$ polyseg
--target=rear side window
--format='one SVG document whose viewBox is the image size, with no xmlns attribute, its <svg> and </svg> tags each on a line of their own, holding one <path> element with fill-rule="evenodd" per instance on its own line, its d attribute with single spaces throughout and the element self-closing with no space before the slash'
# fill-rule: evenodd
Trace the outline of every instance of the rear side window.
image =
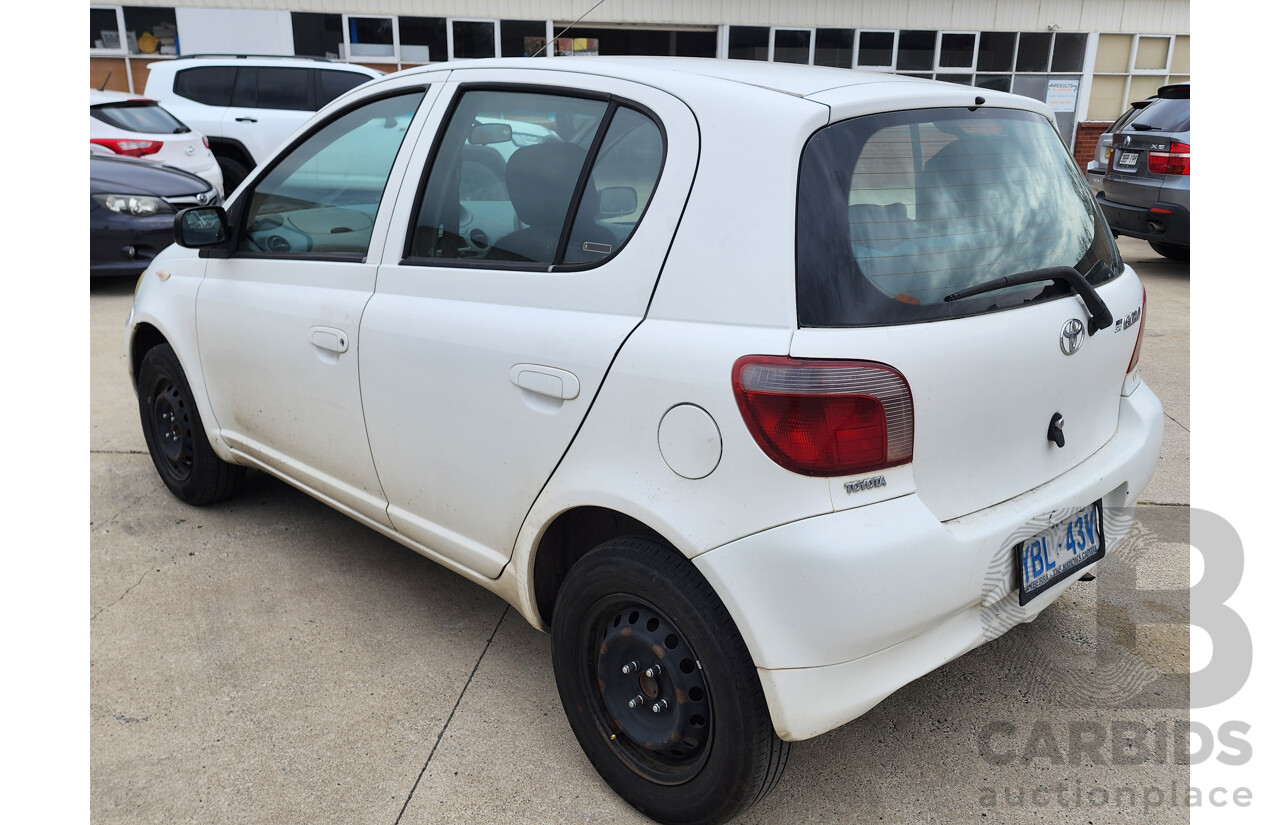
<svg viewBox="0 0 1280 825">
<path fill-rule="evenodd" d="M 446 127 L 432 163 L 406 252 L 408 262 L 535 267 L 543 271 L 555 265 L 590 265 L 611 256 L 627 241 L 642 215 L 656 186 L 665 148 L 661 130 L 649 116 L 607 100 L 513 90 L 471 90 L 463 94 Z"/>
<path fill-rule="evenodd" d="M 1190 99 L 1170 99 L 1162 98 L 1155 100 L 1126 125 L 1127 130 L 1178 132 L 1190 130 Z"/>
<path fill-rule="evenodd" d="M 330 70 L 319 70 L 317 73 L 319 86 L 316 104 L 317 109 L 321 108 L 341 95 L 369 80 L 367 76 L 354 72 Z"/>
<path fill-rule="evenodd" d="M 174 116 L 154 102 L 125 102 L 91 107 L 90 112 L 92 117 L 121 129 L 134 132 L 153 134 L 176 134 L 190 132 L 189 128 L 178 120 Z"/>
<path fill-rule="evenodd" d="M 178 71 L 174 83 L 174 93 L 178 95 L 206 105 L 224 107 L 230 105 L 236 74 L 236 67 L 200 67 Z"/>
<path fill-rule="evenodd" d="M 239 107 L 283 110 L 314 111 L 312 88 L 312 70 L 301 68 L 269 67 L 242 67 L 238 73 L 231 105 Z"/>
<path fill-rule="evenodd" d="M 882 114 L 843 121 L 817 132 L 806 147 L 801 160 L 797 222 L 797 305 L 800 325 L 826 327 L 880 325 L 945 319 L 1010 308 L 1067 294 L 1051 282 L 1007 288 L 949 302 L 951 293 L 1005 276 L 1056 266 L 1074 267 L 1096 284 L 1118 275 L 1118 253 L 1085 183 L 1053 126 L 1038 115 L 1011 110 L 936 109 Z"/>
</svg>

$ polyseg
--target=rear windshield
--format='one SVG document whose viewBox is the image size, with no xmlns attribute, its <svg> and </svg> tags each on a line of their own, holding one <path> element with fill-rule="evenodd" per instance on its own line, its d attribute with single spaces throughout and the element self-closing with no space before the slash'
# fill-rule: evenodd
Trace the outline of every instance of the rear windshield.
<svg viewBox="0 0 1280 825">
<path fill-rule="evenodd" d="M 1130 130 L 1175 132 L 1190 131 L 1190 100 L 1161 98 L 1154 101 L 1123 128 Z"/>
<path fill-rule="evenodd" d="M 800 169 L 796 238 L 798 322 L 803 326 L 836 327 L 912 323 L 981 314 L 1063 296 L 1069 287 L 1049 282 L 1006 288 L 948 302 L 951 293 L 1007 276 L 1055 266 L 1071 266 L 1097 285 L 1119 274 L 1119 254 L 1084 180 L 1053 126 L 1037 114 L 1012 110 L 933 109 L 873 115 L 839 122 L 816 133 L 803 152 Z"/>
<path fill-rule="evenodd" d="M 130 101 L 90 107 L 91 116 L 118 128 L 134 132 L 154 134 L 174 134 L 190 132 L 188 127 L 156 103 L 151 101 Z"/>
</svg>

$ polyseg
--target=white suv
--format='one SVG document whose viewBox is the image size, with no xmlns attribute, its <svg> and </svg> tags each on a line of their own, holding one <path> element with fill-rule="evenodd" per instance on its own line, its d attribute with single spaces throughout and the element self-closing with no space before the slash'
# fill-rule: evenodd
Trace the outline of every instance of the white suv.
<svg viewBox="0 0 1280 825">
<path fill-rule="evenodd" d="M 558 690 L 572 729 L 597 770 L 628 802 L 660 822 L 715 823 L 747 808 L 778 782 L 790 745 L 854 720 L 901 686 L 1039 613 L 1095 565 L 1130 526 L 1123 516 L 1153 474 L 1162 435 L 1162 406 L 1138 374 L 1145 289 L 1120 254 L 1045 105 L 1029 98 L 881 74 L 720 60 L 557 58 L 448 63 L 386 76 L 327 108 L 253 174 L 225 208 L 188 209 L 175 220 L 177 240 L 142 277 L 128 325 L 128 349 L 145 437 L 162 480 L 181 500 L 202 505 L 235 493 L 248 467 L 271 473 L 508 600 L 531 624 L 550 631 Z"/>
<path fill-rule="evenodd" d="M 220 55 L 184 57 L 150 64 L 145 95 L 162 103 L 182 121 L 207 136 L 223 173 L 227 193 L 232 192 L 249 172 L 316 111 L 349 90 L 383 73 L 360 65 L 333 63 L 319 59 Z"/>
</svg>

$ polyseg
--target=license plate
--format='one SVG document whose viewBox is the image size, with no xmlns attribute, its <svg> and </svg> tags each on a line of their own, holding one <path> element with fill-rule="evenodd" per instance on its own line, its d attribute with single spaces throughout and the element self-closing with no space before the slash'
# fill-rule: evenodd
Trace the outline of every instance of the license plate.
<svg viewBox="0 0 1280 825">
<path fill-rule="evenodd" d="M 1046 530 L 1014 547 L 1016 568 L 1020 588 L 1019 597 L 1020 605 L 1025 605 L 1059 580 L 1102 558 L 1106 552 L 1102 526 L 1100 500 Z"/>
<path fill-rule="evenodd" d="M 1139 152 L 1122 152 L 1119 157 L 1117 163 L 1118 166 L 1127 166 L 1131 167 L 1136 165 L 1139 157 Z"/>
</svg>

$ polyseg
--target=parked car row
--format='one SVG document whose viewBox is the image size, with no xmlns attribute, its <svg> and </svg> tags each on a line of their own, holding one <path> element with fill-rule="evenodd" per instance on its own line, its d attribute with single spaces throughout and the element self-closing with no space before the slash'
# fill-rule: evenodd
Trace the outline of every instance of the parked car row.
<svg viewBox="0 0 1280 825">
<path fill-rule="evenodd" d="M 1161 404 L 1139 375 L 1145 299 L 1042 102 L 1006 93 L 857 71 L 736 61 L 595 58 L 469 61 L 401 71 L 351 91 L 262 158 L 227 202 L 181 210 L 173 221 L 177 244 L 160 253 L 140 280 L 125 332 L 141 427 L 159 478 L 179 500 L 201 506 L 236 494 L 249 467 L 275 475 L 508 600 L 532 625 L 551 632 L 552 671 L 571 728 L 596 771 L 628 802 L 658 822 L 710 825 L 744 811 L 779 783 L 792 741 L 812 738 L 862 715 L 898 688 L 1044 611 L 1126 534 L 1130 508 L 1155 470 L 1163 429 Z M 1182 162 L 1148 119 L 1121 132 L 1107 179 Z"/>
</svg>

